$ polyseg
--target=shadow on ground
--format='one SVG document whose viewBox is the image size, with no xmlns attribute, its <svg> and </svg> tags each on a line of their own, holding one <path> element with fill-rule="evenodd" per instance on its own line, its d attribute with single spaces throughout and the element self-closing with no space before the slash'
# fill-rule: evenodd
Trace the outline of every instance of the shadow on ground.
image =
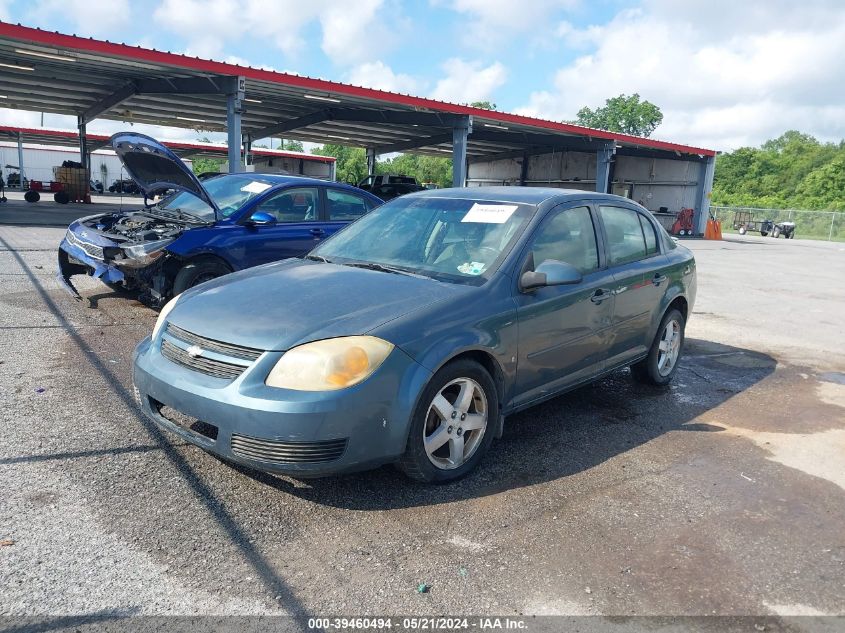
<svg viewBox="0 0 845 633">
<path fill-rule="evenodd" d="M 236 464 L 231 467 L 262 484 L 313 502 L 345 509 L 373 511 L 438 504 L 495 494 L 512 489 L 565 478 L 586 470 L 668 432 L 719 432 L 721 427 L 693 422 L 698 416 L 753 386 L 774 372 L 777 361 L 768 355 L 706 341 L 689 339 L 673 386 L 662 388 L 645 386 L 633 381 L 628 369 L 615 372 L 604 379 L 507 418 L 503 438 L 495 442 L 477 470 L 461 481 L 439 486 L 431 486 L 414 483 L 389 466 L 372 471 L 330 478 L 301 480 L 259 472 Z"/>
</svg>

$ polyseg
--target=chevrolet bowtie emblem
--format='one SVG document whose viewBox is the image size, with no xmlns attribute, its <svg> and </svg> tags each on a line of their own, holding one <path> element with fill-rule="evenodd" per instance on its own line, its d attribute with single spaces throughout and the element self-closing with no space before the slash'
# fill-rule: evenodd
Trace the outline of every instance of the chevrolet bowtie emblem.
<svg viewBox="0 0 845 633">
<path fill-rule="evenodd" d="M 196 345 L 192 345 L 186 349 L 187 353 L 192 357 L 195 358 L 203 354 L 203 349 Z"/>
</svg>

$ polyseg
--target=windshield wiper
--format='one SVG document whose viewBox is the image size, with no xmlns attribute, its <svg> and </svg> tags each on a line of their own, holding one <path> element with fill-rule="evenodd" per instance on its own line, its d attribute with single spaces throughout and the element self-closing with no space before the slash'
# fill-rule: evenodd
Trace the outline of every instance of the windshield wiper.
<svg viewBox="0 0 845 633">
<path fill-rule="evenodd" d="M 325 263 L 332 263 L 330 260 L 320 255 L 313 255 L 309 254 L 304 257 L 306 259 L 314 261 L 319 261 Z"/>
<path fill-rule="evenodd" d="M 431 278 L 411 271 L 403 268 L 393 267 L 373 262 L 364 262 L 354 261 L 352 262 L 344 262 L 342 265 L 353 267 L 357 267 L 376 271 L 409 276 L 420 278 L 430 279 Z"/>
<path fill-rule="evenodd" d="M 187 212 L 185 212 L 178 208 L 174 209 L 158 207 L 152 207 L 151 210 L 157 211 L 167 217 L 174 217 L 178 219 L 203 224 L 212 224 L 208 220 L 198 215 Z"/>
</svg>

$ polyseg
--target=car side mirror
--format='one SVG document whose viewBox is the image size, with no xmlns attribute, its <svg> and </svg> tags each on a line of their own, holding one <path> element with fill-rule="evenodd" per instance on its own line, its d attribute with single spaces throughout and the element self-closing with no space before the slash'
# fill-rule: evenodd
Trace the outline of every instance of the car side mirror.
<svg viewBox="0 0 845 633">
<path fill-rule="evenodd" d="M 254 226 L 263 225 L 271 225 L 275 224 L 277 220 L 272 214 L 265 212 L 259 211 L 255 211 L 250 217 L 247 223 Z"/>
<path fill-rule="evenodd" d="M 520 279 L 520 286 L 523 291 L 531 290 L 539 287 L 563 285 L 571 285 L 580 283 L 583 277 L 579 270 L 570 264 L 555 260 L 548 259 L 538 266 L 536 270 L 524 272 Z"/>
</svg>

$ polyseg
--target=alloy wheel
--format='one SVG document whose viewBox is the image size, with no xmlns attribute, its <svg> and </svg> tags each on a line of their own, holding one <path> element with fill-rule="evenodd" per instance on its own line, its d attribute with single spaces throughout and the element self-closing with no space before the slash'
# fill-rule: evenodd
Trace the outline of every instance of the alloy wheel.
<svg viewBox="0 0 845 633">
<path fill-rule="evenodd" d="M 670 319 L 664 327 L 658 346 L 657 368 L 660 375 L 664 377 L 671 373 L 677 362 L 679 356 L 682 338 L 680 323 L 674 319 Z"/>
<path fill-rule="evenodd" d="M 423 431 L 423 440 L 426 454 L 431 462 L 439 469 L 448 470 L 458 468 L 473 456 L 480 445 L 488 424 L 488 407 L 487 398 L 481 386 L 474 379 L 462 377 L 451 381 L 442 388 L 430 403 Z"/>
</svg>

